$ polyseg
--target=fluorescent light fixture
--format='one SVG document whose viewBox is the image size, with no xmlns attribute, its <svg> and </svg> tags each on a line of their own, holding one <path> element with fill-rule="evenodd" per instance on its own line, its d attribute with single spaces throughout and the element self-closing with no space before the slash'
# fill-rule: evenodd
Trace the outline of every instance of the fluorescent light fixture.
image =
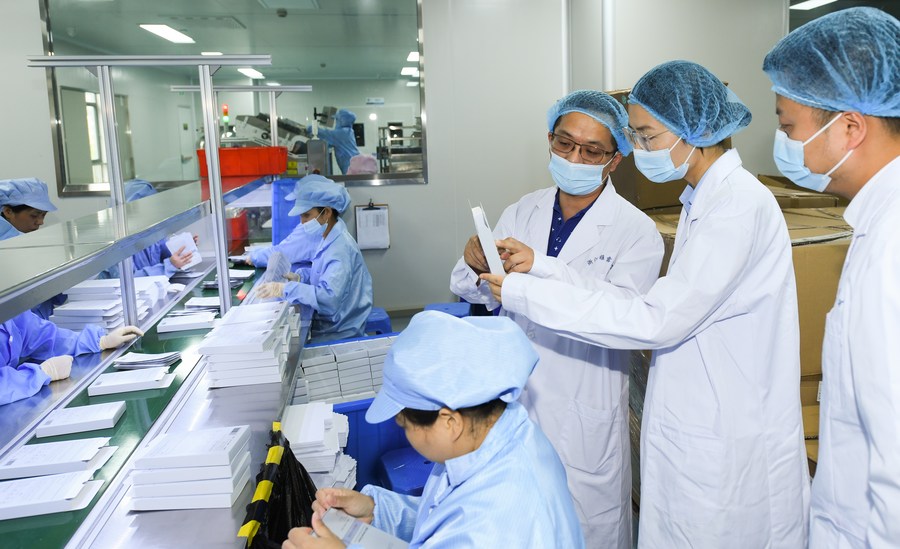
<svg viewBox="0 0 900 549">
<path fill-rule="evenodd" d="M 413 52 L 410 52 L 406 60 L 408 62 L 418 62 L 419 60 L 419 52 L 415 51 L 411 51 Z"/>
<path fill-rule="evenodd" d="M 237 70 L 249 78 L 253 79 L 260 80 L 265 78 L 263 74 L 256 70 L 251 68 L 239 68 Z"/>
<path fill-rule="evenodd" d="M 169 41 L 175 43 L 194 43 L 195 41 L 190 37 L 182 33 L 167 25 L 153 24 L 141 24 L 140 27 Z"/>
<path fill-rule="evenodd" d="M 791 10 L 810 10 L 832 3 L 837 0 L 807 0 L 791 6 L 790 7 Z"/>
<path fill-rule="evenodd" d="M 282 85 L 278 82 L 270 81 L 268 81 L 264 83 L 268 86 L 279 86 Z"/>
<path fill-rule="evenodd" d="M 406 84 L 407 87 L 414 87 L 419 85 L 419 83 L 414 81 L 408 81 Z"/>
<path fill-rule="evenodd" d="M 375 113 L 370 113 L 368 119 L 369 117 L 369 120 L 373 121 L 377 120 L 377 114 Z"/>
<path fill-rule="evenodd" d="M 403 67 L 400 74 L 404 76 L 417 76 L 418 72 L 418 68 L 414 67 Z"/>
<path fill-rule="evenodd" d="M 202 54 L 200 55 L 207 56 L 220 56 L 224 54 L 222 52 L 214 51 L 204 51 L 200 53 Z"/>
</svg>

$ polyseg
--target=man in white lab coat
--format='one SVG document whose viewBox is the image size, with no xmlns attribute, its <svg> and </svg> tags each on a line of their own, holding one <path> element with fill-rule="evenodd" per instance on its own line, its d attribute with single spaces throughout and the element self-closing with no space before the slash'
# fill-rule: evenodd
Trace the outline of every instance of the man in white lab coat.
<svg viewBox="0 0 900 549">
<path fill-rule="evenodd" d="M 494 231 L 495 237 L 506 239 L 505 268 L 513 272 L 529 272 L 535 276 L 570 282 L 582 288 L 594 288 L 601 282 L 612 284 L 622 295 L 640 295 L 657 279 L 663 253 L 662 241 L 652 220 L 617 194 L 609 177 L 623 157 L 633 149 L 622 131 L 629 121 L 622 105 L 602 91 L 579 90 L 558 101 L 548 112 L 549 169 L 556 186 L 529 193 L 504 211 Z M 631 549 L 631 482 L 628 425 L 628 366 L 626 353 L 566 338 L 531 321 L 526 315 L 500 310 L 521 325 L 541 357 L 521 399 L 531 418 L 541 426 L 562 459 L 588 548 Z M 484 303 L 492 310 L 500 305 L 477 277 L 488 269 L 478 238 L 473 236 L 451 275 L 451 290 L 471 303 Z"/>
<path fill-rule="evenodd" d="M 778 43 L 766 57 L 763 68 L 773 81 L 779 122 L 774 155 L 779 169 L 797 184 L 818 191 L 828 191 L 851 200 L 844 217 L 855 230 L 842 273 L 834 306 L 827 317 L 823 356 L 823 387 L 820 412 L 819 461 L 811 492 L 810 548 L 879 548 L 900 546 L 900 355 L 896 344 L 900 326 L 900 92 L 900 21 L 872 7 L 838 11 L 802 26 Z"/>
<path fill-rule="evenodd" d="M 806 545 L 809 487 L 799 394 L 799 326 L 791 247 L 786 225 L 773 195 L 743 167 L 736 149 L 726 150 L 721 142 L 750 123 L 750 111 L 714 74 L 693 62 L 673 61 L 653 68 L 636 83 L 628 99 L 629 135 L 635 144 L 635 165 L 649 180 L 660 183 L 683 178 L 690 184 L 680 196 L 684 204 L 667 273 L 642 296 L 627 295 L 607 283 L 590 290 L 526 274 L 482 275 L 505 308 L 575 339 L 616 348 L 654 348 L 642 418 L 639 548 L 732 548 L 795 549 Z"/>
</svg>

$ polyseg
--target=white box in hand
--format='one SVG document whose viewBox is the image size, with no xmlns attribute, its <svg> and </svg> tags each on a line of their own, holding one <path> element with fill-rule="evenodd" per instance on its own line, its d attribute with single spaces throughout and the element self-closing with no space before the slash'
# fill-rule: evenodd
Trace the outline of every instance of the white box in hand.
<svg viewBox="0 0 900 549">
<path fill-rule="evenodd" d="M 473 219 L 476 227 L 476 232 L 478 236 L 491 273 L 495 275 L 504 275 L 505 271 L 497 249 L 494 244 L 495 240 L 484 212 L 481 206 L 477 206 L 472 208 Z"/>
<path fill-rule="evenodd" d="M 202 262 L 202 257 L 190 233 L 184 232 L 170 237 L 166 242 L 166 246 L 172 254 L 176 253 L 183 247 L 182 254 L 192 253 L 191 260 L 186 265 L 182 266 L 182 270 L 186 270 Z"/>
</svg>

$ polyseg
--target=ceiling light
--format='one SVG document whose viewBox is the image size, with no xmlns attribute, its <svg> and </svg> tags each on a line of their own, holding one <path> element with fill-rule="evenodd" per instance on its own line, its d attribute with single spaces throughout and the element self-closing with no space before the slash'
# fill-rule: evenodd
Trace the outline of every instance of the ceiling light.
<svg viewBox="0 0 900 549">
<path fill-rule="evenodd" d="M 409 81 L 405 83 L 407 87 L 414 87 L 419 85 L 419 82 Z"/>
<path fill-rule="evenodd" d="M 224 54 L 222 52 L 214 51 L 205 51 L 200 53 L 202 54 L 200 55 L 207 56 L 220 56 Z"/>
<path fill-rule="evenodd" d="M 372 121 L 376 121 L 377 119 L 377 114 L 375 113 L 370 113 L 368 118 Z"/>
<path fill-rule="evenodd" d="M 263 74 L 256 70 L 251 68 L 240 68 L 237 70 L 249 78 L 253 79 L 260 80 L 265 78 Z"/>
<path fill-rule="evenodd" d="M 410 52 L 406 60 L 408 62 L 418 62 L 419 60 L 419 52 L 415 51 L 411 51 L 413 52 Z"/>
<path fill-rule="evenodd" d="M 795 10 L 809 10 L 814 9 L 834 2 L 837 0 L 807 0 L 791 6 L 790 5 L 790 9 Z"/>
<path fill-rule="evenodd" d="M 414 67 L 403 67 L 400 74 L 404 76 L 413 76 L 417 75 L 418 71 L 418 68 Z"/>
<path fill-rule="evenodd" d="M 148 31 L 174 43 L 194 43 L 195 41 L 190 37 L 182 33 L 167 25 L 151 24 L 143 24 L 138 25 L 143 29 Z"/>
<path fill-rule="evenodd" d="M 282 85 L 278 82 L 271 81 L 267 81 L 265 84 L 268 86 L 279 86 Z"/>
</svg>

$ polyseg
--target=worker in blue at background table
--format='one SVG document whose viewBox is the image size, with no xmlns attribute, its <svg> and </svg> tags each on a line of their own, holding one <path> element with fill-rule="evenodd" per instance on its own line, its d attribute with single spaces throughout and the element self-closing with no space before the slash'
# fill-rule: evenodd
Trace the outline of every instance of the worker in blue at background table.
<svg viewBox="0 0 900 549">
<path fill-rule="evenodd" d="M 812 484 L 809 548 L 896 548 L 900 542 L 900 356 L 895 342 L 900 329 L 900 133 L 900 21 L 882 10 L 872 8 L 852 8 L 831 13 L 801 26 L 784 38 L 767 54 L 762 67 L 772 81 L 779 124 L 775 140 L 774 159 L 781 172 L 796 184 L 816 191 L 833 193 L 851 200 L 843 217 L 855 229 L 840 278 L 835 304 L 827 316 L 822 357 L 823 384 L 820 413 L 818 467 Z"/>
<path fill-rule="evenodd" d="M 504 210 L 492 234 L 501 241 L 507 268 L 514 272 L 527 272 L 539 277 L 567 281 L 583 288 L 594 288 L 594 282 L 613 284 L 617 292 L 638 296 L 647 291 L 658 278 L 664 247 L 654 221 L 618 194 L 611 176 L 622 159 L 633 150 L 623 129 L 629 123 L 625 109 L 613 96 L 594 90 L 578 90 L 557 101 L 547 112 L 549 170 L 555 185 L 528 194 Z M 541 358 L 522 395 L 521 403 L 551 441 L 562 459 L 588 549 L 632 549 L 632 481 L 628 423 L 628 353 L 570 339 L 535 323 L 526 316 L 500 309 L 500 314 L 511 317 L 527 333 Z M 501 307 L 478 275 L 489 270 L 477 235 L 470 238 L 451 275 L 450 290 L 470 303 L 483 303 L 491 310 Z"/>
<path fill-rule="evenodd" d="M 0 240 L 4 240 L 18 235 L 35 231 L 43 225 L 46 213 L 57 210 L 50 200 L 47 184 L 35 178 L 21 178 L 0 181 Z"/>
<path fill-rule="evenodd" d="M 26 398 L 34 395 L 51 382 L 69 377 L 74 355 L 90 354 L 118 347 L 142 335 L 142 331 L 134 326 L 121 327 L 103 336 L 103 328 L 88 324 L 80 333 L 58 327 L 50 321 L 44 320 L 29 310 L 0 324 L 0 405 Z"/>
<path fill-rule="evenodd" d="M 651 69 L 635 85 L 628 99 L 629 135 L 633 142 L 636 168 L 657 184 L 684 178 L 689 184 L 681 196 L 683 206 L 668 270 L 643 296 L 625 295 L 610 284 L 596 282 L 592 290 L 519 272 L 502 275 L 482 274 L 494 296 L 508 310 L 575 339 L 612 348 L 654 350 L 643 411 L 641 439 L 641 503 L 638 544 L 642 548 L 741 547 L 791 549 L 806 546 L 809 497 L 809 477 L 798 388 L 800 374 L 799 323 L 791 244 L 784 218 L 772 193 L 744 168 L 737 150 L 726 148 L 723 141 L 750 123 L 751 112 L 714 74 L 696 63 L 674 60 Z"/>
<path fill-rule="evenodd" d="M 158 276 L 163 275 L 170 278 L 180 269 L 192 260 L 192 252 L 184 252 L 184 246 L 173 253 L 166 247 L 165 238 L 140 251 L 132 256 L 134 276 Z M 126 202 L 131 202 L 157 193 L 152 184 L 146 180 L 135 179 L 125 182 L 124 187 Z M 99 278 L 117 278 L 119 275 L 118 264 L 100 273 Z"/>
<path fill-rule="evenodd" d="M 260 285 L 256 290 L 259 298 L 283 298 L 292 303 L 304 304 L 315 310 L 311 326 L 311 342 L 320 342 L 364 336 L 366 322 L 371 311 L 373 300 L 372 280 L 356 241 L 350 235 L 344 222 L 338 217 L 350 206 L 350 197 L 344 187 L 328 179 L 303 179 L 295 188 L 296 203 L 288 215 L 300 215 L 304 230 L 319 242 L 311 260 L 312 264 L 288 275 L 289 283 L 273 282 Z"/>
<path fill-rule="evenodd" d="M 368 423 L 380 423 L 394 418 L 404 430 L 412 447 L 434 464 L 421 497 L 405 496 L 369 484 L 361 492 L 330 488 L 317 491 L 312 527 L 319 538 L 311 537 L 311 528 L 294 528 L 283 545 L 284 549 L 341 548 L 345 545 L 320 521 L 325 511 L 334 507 L 410 543 L 410 548 L 555 548 L 578 549 L 584 547 L 580 526 L 567 485 L 565 471 L 552 445 L 517 400 L 539 357 L 520 326 L 507 317 L 468 317 L 461 319 L 434 310 L 416 314 L 389 351 L 384 366 L 382 387 L 366 414 Z"/>
<path fill-rule="evenodd" d="M 356 119 L 356 115 L 352 112 L 345 109 L 339 109 L 334 116 L 335 124 L 334 129 L 323 128 L 319 127 L 317 136 L 325 141 L 335 149 L 335 157 L 342 174 L 347 174 L 350 164 L 351 158 L 360 154 L 356 144 L 356 139 L 353 130 L 353 124 Z M 312 126 L 308 126 L 307 131 L 310 136 L 312 135 Z"/>
<path fill-rule="evenodd" d="M 301 223 L 296 225 L 289 235 L 277 244 L 266 248 L 254 250 L 248 255 L 248 263 L 256 267 L 267 267 L 268 259 L 272 253 L 279 252 L 292 264 L 311 260 L 314 253 L 319 244 L 319 239 L 315 236 L 308 233 Z M 323 176 L 316 174 L 310 174 L 297 181 L 293 191 L 285 196 L 285 201 L 296 201 L 296 189 L 301 183 L 319 180 L 324 181 L 331 181 Z"/>
</svg>

